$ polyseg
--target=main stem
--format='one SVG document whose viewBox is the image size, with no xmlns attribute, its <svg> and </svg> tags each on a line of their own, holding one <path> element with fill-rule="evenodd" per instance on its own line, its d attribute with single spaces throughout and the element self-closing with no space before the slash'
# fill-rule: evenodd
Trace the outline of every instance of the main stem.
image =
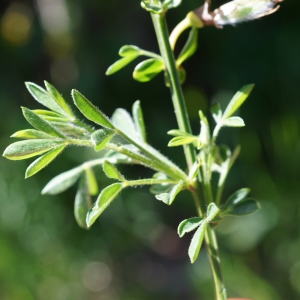
<svg viewBox="0 0 300 300">
<path fill-rule="evenodd" d="M 164 60 L 166 70 L 169 82 L 172 99 L 176 117 L 179 129 L 188 133 L 192 133 L 184 98 L 177 72 L 175 60 L 169 41 L 169 35 L 164 15 L 156 14 L 151 14 L 161 54 Z M 210 224 L 205 235 L 205 239 L 209 261 L 213 277 L 215 294 L 215 300 L 227 300 L 225 285 L 224 287 L 221 269 L 221 264 L 220 260 L 216 235 L 213 227 Z M 205 200 L 201 196 L 199 181 L 196 191 L 192 193 L 196 207 L 199 216 L 203 216 L 206 206 Z M 184 146 L 184 151 L 188 167 L 189 170 L 196 160 L 196 154 L 193 145 L 189 144 Z"/>
</svg>

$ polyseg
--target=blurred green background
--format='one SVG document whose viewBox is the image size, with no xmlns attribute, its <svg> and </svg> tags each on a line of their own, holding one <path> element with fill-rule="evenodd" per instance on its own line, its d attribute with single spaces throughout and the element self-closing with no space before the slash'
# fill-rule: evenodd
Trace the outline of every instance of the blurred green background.
<svg viewBox="0 0 300 300">
<path fill-rule="evenodd" d="M 196 55 L 186 63 L 187 80 L 183 87 L 195 134 L 199 131 L 198 109 L 206 110 L 211 102 L 219 101 L 223 107 L 237 90 L 247 83 L 255 83 L 256 87 L 242 108 L 240 113 L 246 123 L 246 128 L 224 130 L 219 141 L 234 146 L 240 143 L 242 152 L 230 175 L 225 192 L 226 197 L 240 187 L 251 187 L 253 197 L 261 201 L 262 209 L 254 215 L 244 218 L 227 218 L 218 229 L 224 274 L 229 296 L 242 296 L 259 300 L 300 299 L 300 238 L 299 233 L 300 211 L 300 142 L 300 34 L 299 1 L 284 1 L 279 12 L 260 20 L 222 29 L 208 28 L 199 31 L 199 45 Z M 191 267 L 187 254 L 190 236 L 179 239 L 175 229 L 181 220 L 195 215 L 193 203 L 188 193 L 182 193 L 170 208 L 156 200 L 145 188 L 127 190 L 110 206 L 89 231 L 84 231 L 77 226 L 73 216 L 73 206 L 76 186 L 59 196 L 41 196 L 40 190 L 54 176 L 96 156 L 92 151 L 81 148 L 68 148 L 54 163 L 32 178 L 25 180 L 24 174 L 28 161 L 11 162 L 1 158 L 0 167 L 0 300 L 83 300 L 137 300 L 168 299 L 213 300 L 210 272 L 204 248 L 196 264 Z M 164 87 L 162 74 L 149 83 L 138 83 L 131 78 L 134 63 L 109 78 L 104 75 L 108 66 L 118 58 L 117 52 L 122 45 L 131 44 L 154 51 L 158 50 L 149 15 L 140 8 L 139 1 L 53 0 L 20 1 L 0 0 L 0 66 L 1 150 L 12 142 L 8 136 L 21 129 L 29 128 L 21 113 L 20 105 L 33 109 L 40 107 L 25 89 L 24 80 L 42 85 L 44 79 L 54 84 L 67 99 L 71 101 L 70 90 L 75 87 L 110 116 L 118 106 L 130 110 L 134 100 L 141 99 L 149 141 L 184 168 L 182 149 L 167 148 L 168 137 L 165 131 L 176 127 L 169 91 Z M 168 12 L 169 27 L 173 28 L 191 10 L 201 5 L 201 1 L 183 0 L 181 7 Z M 129 178 L 142 178 L 152 173 L 140 167 L 123 167 L 123 172 Z M 96 171 L 102 188 L 110 182 L 98 167 Z M 225 2 L 214 0 L 214 8 Z M 179 41 L 179 50 L 188 34 Z"/>
</svg>

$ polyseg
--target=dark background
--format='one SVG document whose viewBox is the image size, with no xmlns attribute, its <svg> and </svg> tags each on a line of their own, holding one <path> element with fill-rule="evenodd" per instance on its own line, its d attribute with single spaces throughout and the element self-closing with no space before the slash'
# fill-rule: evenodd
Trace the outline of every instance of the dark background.
<svg viewBox="0 0 300 300">
<path fill-rule="evenodd" d="M 195 56 L 184 64 L 187 72 L 187 80 L 183 87 L 194 132 L 199 133 L 198 109 L 206 111 L 210 102 L 219 101 L 223 107 L 237 90 L 246 84 L 255 83 L 256 87 L 239 112 L 247 126 L 241 129 L 224 129 L 219 140 L 233 147 L 240 143 L 243 151 L 231 172 L 224 194 L 229 195 L 238 188 L 250 187 L 254 198 L 261 202 L 262 208 L 258 213 L 245 218 L 227 218 L 218 229 L 225 281 L 229 296 L 245 296 L 255 300 L 300 299 L 300 251 L 299 224 L 300 111 L 300 2 L 286 0 L 275 14 L 256 21 L 222 29 L 206 28 L 199 31 L 199 46 Z M 195 265 L 190 265 L 187 253 L 190 236 L 179 239 L 175 231 L 180 221 L 195 215 L 192 201 L 188 193 L 182 193 L 170 208 L 157 201 L 147 188 L 128 189 L 110 206 L 89 231 L 85 231 L 77 226 L 73 216 L 73 206 L 76 186 L 59 196 L 41 196 L 40 191 L 52 177 L 98 155 L 84 148 L 68 148 L 55 162 L 32 178 L 25 180 L 24 174 L 28 161 L 11 162 L 1 158 L 0 163 L 0 299 L 7 300 L 74 300 L 89 299 L 94 300 L 213 299 L 210 272 L 204 248 Z M 23 81 L 31 81 L 41 85 L 44 79 L 54 84 L 69 102 L 71 89 L 76 88 L 109 116 L 118 106 L 130 110 L 134 100 L 141 99 L 149 141 L 184 168 L 182 149 L 167 148 L 168 137 L 165 131 L 176 127 L 169 91 L 164 87 L 162 74 L 149 83 L 136 83 L 131 76 L 134 63 L 109 78 L 104 75 L 109 65 L 118 59 L 117 52 L 123 44 L 132 44 L 151 51 L 158 51 L 149 14 L 140 8 L 139 1 L 53 0 L 19 1 L 2 0 L 0 4 L 0 109 L 1 146 L 3 150 L 12 142 L 8 136 L 21 129 L 29 128 L 21 113 L 20 105 L 32 109 L 41 108 L 26 91 Z M 183 0 L 182 6 L 168 13 L 169 28 L 173 28 L 191 10 L 201 5 L 201 1 Z M 142 178 L 151 174 L 141 167 L 123 167 L 123 171 L 128 178 Z M 99 167 L 95 169 L 102 189 L 110 182 Z M 187 35 L 179 40 L 179 50 Z M 215 8 L 225 1 L 214 1 Z"/>
</svg>

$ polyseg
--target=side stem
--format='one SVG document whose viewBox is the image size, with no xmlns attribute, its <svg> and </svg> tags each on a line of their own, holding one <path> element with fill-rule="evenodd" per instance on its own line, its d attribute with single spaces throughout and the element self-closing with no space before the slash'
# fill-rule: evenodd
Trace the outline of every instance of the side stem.
<svg viewBox="0 0 300 300">
<path fill-rule="evenodd" d="M 176 67 L 175 60 L 170 44 L 168 31 L 164 15 L 155 14 L 151 14 L 160 50 L 162 56 L 164 61 L 167 74 L 170 85 L 171 94 L 176 117 L 179 129 L 188 133 L 191 133 L 191 127 L 190 125 L 184 98 L 181 86 L 179 80 Z M 211 270 L 213 275 L 215 295 L 215 300 L 226 300 L 227 298 L 222 276 L 220 259 L 218 251 L 218 246 L 215 231 L 211 225 L 207 227 L 207 231 L 205 235 L 205 239 Z M 200 197 L 201 194 L 199 182 L 196 190 L 192 192 L 198 215 L 202 216 L 206 206 L 205 200 Z M 196 154 L 193 145 L 189 144 L 184 146 L 184 151 L 188 167 L 189 170 L 196 160 Z M 200 176 L 199 178 L 198 177 L 200 183 Z"/>
</svg>

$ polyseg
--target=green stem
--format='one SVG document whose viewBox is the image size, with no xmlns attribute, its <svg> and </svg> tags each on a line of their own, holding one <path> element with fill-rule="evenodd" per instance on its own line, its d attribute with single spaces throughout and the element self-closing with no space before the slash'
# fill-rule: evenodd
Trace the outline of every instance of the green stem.
<svg viewBox="0 0 300 300">
<path fill-rule="evenodd" d="M 191 133 L 191 129 L 183 95 L 177 72 L 175 60 L 169 41 L 168 31 L 165 19 L 163 15 L 155 14 L 151 14 L 161 54 L 163 58 L 170 85 L 171 94 L 176 117 L 179 129 L 187 133 Z M 218 246 L 214 230 L 210 224 L 205 235 L 205 239 L 211 270 L 213 275 L 215 295 L 215 300 L 226 300 L 226 290 L 223 283 L 220 258 L 218 251 Z M 196 190 L 192 192 L 198 215 L 202 217 L 205 210 L 206 204 L 204 199 L 200 198 L 201 193 L 198 183 Z M 190 169 L 196 160 L 196 154 L 193 145 L 192 144 L 184 146 L 184 151 L 188 167 Z M 212 196 L 207 191 L 207 186 L 204 192 L 205 196 L 210 203 Z M 198 176 L 199 182 L 200 180 L 200 176 Z"/>
<path fill-rule="evenodd" d="M 123 182 L 124 187 L 127 186 L 141 186 L 146 185 L 163 184 L 177 184 L 178 182 L 173 180 L 159 179 L 151 178 L 149 178 L 147 179 L 132 180 L 128 181 L 127 180 Z"/>
<path fill-rule="evenodd" d="M 170 85 L 171 94 L 176 117 L 179 129 L 185 132 L 192 134 L 183 94 L 177 72 L 175 60 L 169 41 L 169 37 L 167 27 L 164 16 L 157 14 L 151 14 L 161 54 L 163 58 L 168 78 Z M 193 145 L 189 144 L 184 146 L 184 151 L 188 166 L 188 169 L 190 169 L 196 159 L 196 156 Z"/>
<path fill-rule="evenodd" d="M 191 27 L 191 23 L 189 19 L 187 18 L 185 18 L 175 27 L 170 35 L 169 39 L 172 50 L 176 49 L 175 48 L 176 43 L 179 37 L 183 31 L 190 27 Z"/>
</svg>

